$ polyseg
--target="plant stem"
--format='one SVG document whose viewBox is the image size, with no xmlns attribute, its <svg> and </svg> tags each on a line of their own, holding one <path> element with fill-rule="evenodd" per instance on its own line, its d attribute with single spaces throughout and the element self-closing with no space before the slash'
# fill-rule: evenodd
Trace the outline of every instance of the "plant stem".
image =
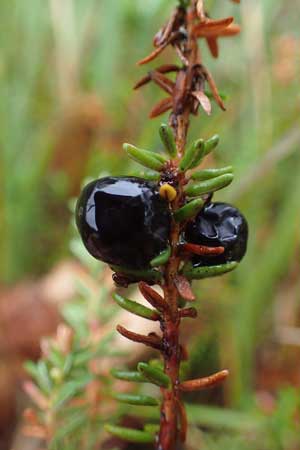
<svg viewBox="0 0 300 450">
<path fill-rule="evenodd" d="M 157 446 L 157 450 L 174 450 L 179 442 L 183 442 L 186 434 L 185 425 L 183 419 L 179 425 L 180 418 L 184 415 L 184 407 L 180 400 L 178 391 L 180 362 L 182 358 L 182 350 L 179 337 L 180 333 L 180 319 L 178 307 L 178 292 L 174 282 L 174 278 L 178 273 L 181 260 L 177 253 L 181 227 L 173 220 L 171 228 L 170 242 L 172 251 L 170 259 L 165 268 L 163 289 L 165 299 L 170 307 L 170 311 L 165 313 L 161 326 L 163 334 L 164 358 L 164 370 L 171 380 L 171 385 L 170 389 L 162 389 L 163 400 L 161 410 L 161 416 L 160 429 Z M 180 160 L 184 154 L 189 124 L 189 117 L 191 113 L 192 102 L 184 102 L 184 107 L 182 111 L 173 111 L 170 118 L 170 124 L 174 131 L 178 154 L 178 158 L 174 163 L 173 171 L 176 177 L 177 189 L 177 197 L 172 206 L 174 212 L 183 205 L 184 198 L 183 187 L 186 181 L 184 174 L 177 170 Z M 183 79 L 183 97 L 190 91 L 193 79 L 193 70 L 195 65 L 200 63 L 197 41 L 192 32 L 192 21 L 188 19 L 188 10 L 186 14 L 187 34 L 187 38 L 183 54 L 187 62 L 186 66 L 178 73 L 176 82 Z"/>
</svg>

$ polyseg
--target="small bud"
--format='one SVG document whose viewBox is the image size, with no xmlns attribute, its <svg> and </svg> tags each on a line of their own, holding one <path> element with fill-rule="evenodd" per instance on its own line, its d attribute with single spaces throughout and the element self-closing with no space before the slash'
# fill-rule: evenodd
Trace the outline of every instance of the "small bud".
<svg viewBox="0 0 300 450">
<path fill-rule="evenodd" d="M 50 371 L 50 375 L 52 379 L 56 382 L 58 382 L 62 381 L 62 377 L 63 377 L 62 371 L 58 368 L 57 367 L 53 367 Z"/>
<path fill-rule="evenodd" d="M 170 184 L 166 183 L 165 183 L 160 187 L 159 192 L 160 196 L 170 202 L 174 201 L 177 195 L 177 192 Z"/>
</svg>

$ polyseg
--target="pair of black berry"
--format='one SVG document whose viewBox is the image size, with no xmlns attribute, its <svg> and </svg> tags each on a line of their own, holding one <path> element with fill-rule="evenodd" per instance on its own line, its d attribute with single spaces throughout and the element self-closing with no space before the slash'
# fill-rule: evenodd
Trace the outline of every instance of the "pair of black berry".
<svg viewBox="0 0 300 450">
<path fill-rule="evenodd" d="M 137 270 L 149 268 L 150 261 L 167 248 L 171 221 L 171 215 L 168 203 L 160 196 L 157 184 L 134 177 L 106 177 L 90 183 L 84 188 L 78 200 L 76 210 L 76 222 L 84 244 L 87 249 L 94 257 L 107 263 L 129 269 Z M 206 204 L 197 216 L 186 227 L 183 237 L 186 242 L 213 247 L 225 247 L 224 253 L 217 256 L 194 256 L 192 260 L 194 266 L 205 265 L 215 265 L 233 261 L 240 261 L 246 252 L 248 229 L 247 222 L 239 210 L 228 204 L 211 202 Z"/>
</svg>

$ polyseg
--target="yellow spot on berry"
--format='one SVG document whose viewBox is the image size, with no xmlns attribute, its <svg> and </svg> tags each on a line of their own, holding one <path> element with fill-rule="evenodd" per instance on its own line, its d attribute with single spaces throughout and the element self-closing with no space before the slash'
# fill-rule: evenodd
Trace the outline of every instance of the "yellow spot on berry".
<svg viewBox="0 0 300 450">
<path fill-rule="evenodd" d="M 160 196 L 170 202 L 172 202 L 176 197 L 177 196 L 177 192 L 170 184 L 166 183 L 160 187 L 159 192 Z"/>
</svg>

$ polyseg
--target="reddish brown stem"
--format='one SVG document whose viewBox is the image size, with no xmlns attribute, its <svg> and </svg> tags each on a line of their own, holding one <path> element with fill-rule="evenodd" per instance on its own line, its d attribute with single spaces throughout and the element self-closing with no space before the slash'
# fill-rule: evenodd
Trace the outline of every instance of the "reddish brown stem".
<svg viewBox="0 0 300 450">
<path fill-rule="evenodd" d="M 179 397 L 179 372 L 182 350 L 179 339 L 180 313 L 178 307 L 179 294 L 175 281 L 178 277 L 179 267 L 181 259 L 178 250 L 178 244 L 180 236 L 180 225 L 174 221 L 171 228 L 170 241 L 172 251 L 169 261 L 165 267 L 163 290 L 165 299 L 170 307 L 170 312 L 165 313 L 161 325 L 163 336 L 164 353 L 163 351 L 165 373 L 171 378 L 171 389 L 162 389 L 163 399 L 161 410 L 161 419 L 157 450 L 174 450 L 179 442 L 183 442 L 186 434 L 186 423 L 183 427 L 185 415 L 184 408 Z M 197 43 L 192 30 L 192 21 L 188 22 L 186 16 L 187 39 L 181 47 L 182 53 L 187 62 L 186 68 L 178 72 L 173 95 L 173 111 L 170 118 L 170 124 L 174 130 L 179 157 L 183 156 L 186 143 L 186 138 L 189 125 L 189 118 L 194 104 L 188 100 L 188 94 L 192 89 L 195 65 L 200 63 L 199 59 Z M 172 206 L 174 210 L 178 209 L 184 201 L 183 187 L 185 183 L 185 177 L 178 171 L 177 180 L 177 197 Z"/>
</svg>

